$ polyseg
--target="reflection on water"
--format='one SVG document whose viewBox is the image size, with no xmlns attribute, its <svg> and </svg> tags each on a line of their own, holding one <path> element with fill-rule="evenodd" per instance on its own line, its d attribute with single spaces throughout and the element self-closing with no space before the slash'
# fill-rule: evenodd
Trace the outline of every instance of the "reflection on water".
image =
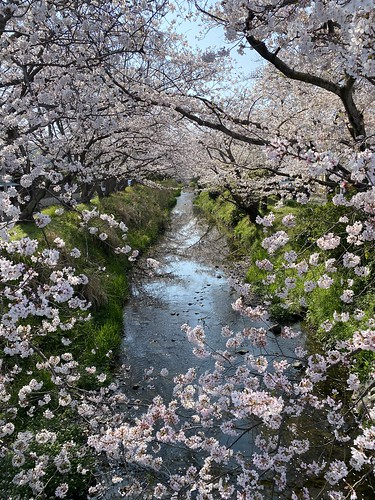
<svg viewBox="0 0 375 500">
<path fill-rule="evenodd" d="M 186 323 L 193 327 L 199 324 L 204 327 L 210 348 L 217 350 L 225 348 L 225 340 L 221 335 L 221 328 L 227 324 L 235 332 L 242 330 L 246 326 L 266 326 L 242 317 L 232 309 L 231 303 L 238 297 L 232 290 L 222 267 L 227 253 L 227 248 L 219 235 L 211 231 L 193 214 L 192 193 L 182 193 L 173 212 L 170 227 L 160 243 L 154 248 L 151 256 L 160 262 L 160 269 L 152 275 L 146 270 L 145 262 L 140 262 L 141 271 L 135 280 L 133 297 L 125 307 L 124 322 L 125 331 L 122 360 L 124 364 L 131 365 L 129 386 L 134 388 L 134 397 L 150 400 L 160 393 L 167 400 L 172 399 L 173 379 L 174 374 L 184 373 L 191 367 L 196 367 L 198 372 L 202 372 L 212 366 L 212 361 L 197 359 L 191 352 L 192 348 L 181 329 L 181 325 Z M 286 353 L 294 350 L 295 344 L 272 335 L 267 349 L 268 353 Z M 144 373 L 150 366 L 154 367 L 154 373 L 159 374 L 162 368 L 168 368 L 170 378 L 158 378 L 150 382 L 144 379 Z M 253 354 L 260 354 L 260 349 Z"/>
<path fill-rule="evenodd" d="M 123 389 L 131 402 L 123 407 L 127 421 L 131 421 L 145 411 L 145 405 L 158 395 L 167 403 L 173 399 L 173 377 L 195 366 L 198 375 L 213 367 L 214 361 L 210 358 L 204 360 L 193 357 L 192 348 L 180 326 L 186 323 L 193 327 L 199 324 L 204 327 L 208 344 L 212 350 L 225 350 L 226 339 L 221 335 L 221 328 L 227 325 L 236 333 L 247 327 L 270 326 L 242 317 L 232 309 L 232 304 L 238 297 L 229 284 L 225 271 L 225 260 L 229 252 L 222 237 L 194 215 L 191 193 L 182 193 L 173 212 L 169 229 L 149 256 L 160 262 L 160 268 L 152 274 L 147 267 L 146 257 L 139 260 L 132 285 L 132 296 L 124 309 L 124 337 L 121 357 L 123 372 L 120 376 L 123 380 Z M 194 464 L 199 470 L 204 452 L 196 452 L 180 447 L 170 447 L 166 444 L 159 453 L 163 460 L 163 466 L 159 476 L 179 473 Z M 209 429 L 210 435 L 214 435 L 222 445 L 230 446 L 236 452 L 240 452 L 245 458 L 254 452 L 256 429 L 247 433 L 248 422 L 243 422 L 245 431 L 239 439 L 222 434 L 219 426 L 215 429 Z M 291 341 L 285 340 L 269 332 L 267 353 L 260 348 L 245 346 L 238 353 L 267 354 L 273 357 L 292 354 L 296 345 L 305 343 L 303 338 Z M 120 463 L 118 473 L 125 477 L 124 481 L 131 483 L 132 477 L 140 478 L 145 489 L 139 494 L 125 496 L 130 499 L 153 498 L 154 477 L 138 470 L 136 466 L 126 464 L 126 474 Z M 117 486 L 110 483 L 105 499 L 119 498 Z M 266 496 L 275 498 L 271 492 L 271 483 L 266 476 L 264 482 Z M 158 376 L 163 368 L 167 368 L 169 373 L 167 377 Z M 189 414 L 189 410 L 182 410 L 181 423 Z M 222 467 L 216 471 L 220 476 L 226 474 Z"/>
</svg>

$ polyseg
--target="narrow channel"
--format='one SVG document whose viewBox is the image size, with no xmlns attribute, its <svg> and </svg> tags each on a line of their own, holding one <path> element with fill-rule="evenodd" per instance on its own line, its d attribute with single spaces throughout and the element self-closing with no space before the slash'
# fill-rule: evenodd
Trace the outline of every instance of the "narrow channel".
<svg viewBox="0 0 375 500">
<path fill-rule="evenodd" d="M 175 207 L 172 212 L 170 225 L 162 239 L 152 250 L 148 256 L 158 261 L 161 267 L 155 272 L 150 272 L 147 267 L 146 259 L 140 262 L 132 280 L 132 296 L 125 308 L 124 319 L 125 334 L 123 348 L 123 362 L 131 365 L 131 381 L 134 388 L 152 396 L 149 389 L 142 383 L 143 372 L 152 366 L 157 374 L 164 367 L 172 374 L 185 372 L 189 367 L 200 365 L 200 361 L 192 355 L 192 348 L 181 329 L 182 324 L 187 323 L 191 326 L 201 324 L 205 329 L 210 345 L 214 348 L 223 348 L 223 341 L 220 333 L 221 327 L 227 324 L 237 322 L 239 328 L 243 327 L 243 321 L 232 309 L 231 304 L 235 299 L 222 266 L 229 251 L 225 242 L 215 229 L 210 228 L 195 215 L 193 207 L 193 193 L 184 191 L 178 199 Z"/>
<path fill-rule="evenodd" d="M 199 324 L 204 327 L 208 344 L 211 350 L 225 350 L 226 339 L 221 334 L 222 328 L 227 325 L 235 332 L 242 331 L 244 327 L 257 327 L 265 325 L 243 317 L 233 310 L 232 304 L 240 294 L 232 288 L 229 273 L 228 257 L 230 252 L 224 239 L 215 228 L 211 228 L 195 211 L 193 204 L 194 195 L 190 192 L 183 192 L 171 214 L 170 224 L 164 235 L 148 254 L 139 259 L 132 277 L 132 294 L 124 309 L 124 335 L 121 357 L 120 379 L 130 403 L 125 410 L 130 421 L 141 416 L 147 404 L 160 395 L 167 404 L 173 399 L 174 376 L 185 372 L 193 366 L 199 374 L 213 367 L 213 359 L 197 359 L 192 352 L 192 346 L 187 340 L 180 326 L 186 323 L 193 327 Z M 168 474 L 182 472 L 192 464 L 199 466 L 200 455 L 190 450 L 172 447 L 162 454 L 164 469 Z M 270 333 L 268 340 L 267 352 L 275 356 L 292 354 L 295 347 L 304 343 L 303 339 L 288 341 Z M 249 457 L 254 452 L 255 433 L 246 433 L 231 448 Z M 156 271 L 150 271 L 146 260 L 151 258 L 161 263 Z M 224 445 L 230 445 L 228 438 L 218 431 L 217 439 Z M 254 355 L 262 354 L 262 348 L 249 347 L 241 355 L 251 350 Z M 115 487 L 111 485 L 105 498 L 117 498 L 111 494 Z M 169 375 L 164 377 L 159 374 L 166 367 Z M 293 325 L 298 330 L 300 325 Z"/>
<path fill-rule="evenodd" d="M 207 361 L 196 358 L 192 353 L 192 346 L 186 339 L 180 325 L 187 323 L 192 327 L 198 324 L 203 326 L 211 349 L 225 349 L 225 340 L 221 335 L 221 328 L 227 325 L 235 332 L 242 330 L 246 326 L 265 326 L 242 317 L 232 309 L 232 303 L 240 296 L 230 285 L 225 268 L 229 250 L 223 237 L 196 214 L 193 205 L 193 192 L 182 192 L 172 213 L 169 227 L 159 243 L 154 246 L 147 258 L 153 258 L 161 264 L 157 272 L 150 272 L 146 264 L 146 257 L 140 260 L 132 281 L 132 296 L 125 307 L 124 316 L 124 337 L 121 362 L 126 366 L 130 366 L 127 385 L 135 396 L 147 401 L 160 394 L 167 400 L 171 397 L 173 386 L 173 376 L 179 373 L 184 373 L 191 367 L 196 367 L 199 373 L 208 368 Z M 296 345 L 272 335 L 267 350 L 276 353 L 291 351 Z M 152 366 L 155 376 L 165 367 L 169 373 L 168 377 L 158 377 L 153 380 L 152 375 L 146 376 Z"/>
</svg>

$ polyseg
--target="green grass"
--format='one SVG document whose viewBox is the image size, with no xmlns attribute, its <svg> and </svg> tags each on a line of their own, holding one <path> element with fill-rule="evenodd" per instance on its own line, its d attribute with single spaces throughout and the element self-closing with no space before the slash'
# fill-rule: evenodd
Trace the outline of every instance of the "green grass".
<svg viewBox="0 0 375 500">
<path fill-rule="evenodd" d="M 290 290 L 287 299 L 280 299 L 274 295 L 277 290 L 283 287 L 285 278 L 296 275 L 293 271 L 284 268 L 284 252 L 294 249 L 299 255 L 298 261 L 304 259 L 308 262 L 310 255 L 319 250 L 315 244 L 317 238 L 330 231 L 345 237 L 345 223 L 338 223 L 339 218 L 346 213 L 347 209 L 328 202 L 324 204 L 311 203 L 303 207 L 292 200 L 282 207 L 275 206 L 275 200 L 269 199 L 268 207 L 275 215 L 275 220 L 269 234 L 285 228 L 280 221 L 286 214 L 293 213 L 297 222 L 296 227 L 287 230 L 290 238 L 289 243 L 272 256 L 276 278 L 275 283 L 266 286 L 262 282 L 268 273 L 259 269 L 255 262 L 270 257 L 261 244 L 265 234 L 261 226 L 251 223 L 246 215 L 233 208 L 233 204 L 228 201 L 228 193 L 211 195 L 203 190 L 198 196 L 195 203 L 210 220 L 216 224 L 226 237 L 238 256 L 247 255 L 252 263 L 247 272 L 246 281 L 250 283 L 254 292 L 261 296 L 271 297 L 270 312 L 274 320 L 282 322 L 293 321 L 304 317 L 308 325 L 309 336 L 314 337 L 313 343 L 318 342 L 322 348 L 332 347 L 336 341 L 350 338 L 355 330 L 368 327 L 365 322 L 374 314 L 375 302 L 375 292 L 372 280 L 375 273 L 375 250 L 369 245 L 363 245 L 363 259 L 370 268 L 372 274 L 365 280 L 356 279 L 353 287 L 355 299 L 348 309 L 353 312 L 356 308 L 364 310 L 365 318 L 360 322 L 351 319 L 347 322 L 337 322 L 329 332 L 319 327 L 323 322 L 332 317 L 335 311 L 342 312 L 343 306 L 340 296 L 346 287 L 347 278 L 351 277 L 350 271 L 339 265 L 335 278 L 335 283 L 327 290 L 317 287 L 310 294 L 305 293 L 303 285 L 306 280 L 316 280 L 326 272 L 322 264 L 311 268 L 301 277 L 297 277 L 295 289 Z M 375 358 L 374 353 L 365 352 L 356 357 L 356 367 L 361 378 L 365 379 L 371 371 Z M 345 245 L 341 245 L 328 255 L 337 259 L 346 251 Z M 307 305 L 301 306 L 300 299 L 306 297 Z"/>
<path fill-rule="evenodd" d="M 109 236 L 105 243 L 79 226 L 79 214 L 75 211 L 67 211 L 58 217 L 55 213 L 56 207 L 49 207 L 42 212 L 51 217 L 51 222 L 41 231 L 33 224 L 22 224 L 15 227 L 12 238 L 28 237 L 38 240 L 40 250 L 47 247 L 58 236 L 66 242 L 66 247 L 61 250 L 63 266 L 74 266 L 77 274 L 83 273 L 89 277 L 89 284 L 80 287 L 79 293 L 92 303 L 90 321 L 76 323 L 72 330 L 51 332 L 46 335 L 34 335 L 33 342 L 43 353 L 46 358 L 70 352 L 78 363 L 80 376 L 77 386 L 79 390 L 92 390 L 102 385 L 95 376 L 102 373 L 106 375 L 106 384 L 111 382 L 121 344 L 123 332 L 123 306 L 129 294 L 129 272 L 131 265 L 126 256 L 115 254 L 111 247 L 128 244 L 142 253 L 155 241 L 166 226 L 170 210 L 175 204 L 179 189 L 151 189 L 144 186 L 136 185 L 102 200 L 95 197 L 89 205 L 78 205 L 77 210 L 91 210 L 95 207 L 102 213 L 113 214 L 117 220 L 122 220 L 129 227 L 127 241 L 121 240 L 122 233 L 117 229 L 102 227 Z M 16 427 L 15 433 L 28 430 L 36 431 L 43 428 L 53 430 L 55 425 L 58 437 L 55 445 L 38 450 L 55 457 L 62 444 L 73 437 L 78 449 L 85 451 L 86 438 L 71 411 L 59 411 L 54 420 L 50 421 L 43 417 L 44 407 L 36 407 L 33 419 L 27 415 L 27 409 L 21 408 L 13 421 Z M 35 372 L 35 361 L 42 361 L 36 353 L 32 358 L 16 359 L 8 358 L 9 370 L 16 361 L 23 370 L 15 379 L 10 403 L 17 405 L 18 391 L 34 377 L 43 382 L 43 391 L 52 391 L 52 407 L 58 407 L 56 388 L 47 369 L 41 369 Z M 69 498 L 85 498 L 84 492 L 91 480 L 91 472 L 86 475 L 79 474 L 73 470 L 62 477 L 56 473 L 52 463 L 47 469 L 48 483 L 46 498 L 54 498 L 54 490 L 60 482 L 68 482 L 70 486 Z M 12 487 L 12 477 L 19 471 L 10 465 L 10 456 L 6 455 L 0 466 L 0 487 L 8 498 L 30 498 L 30 490 Z M 70 249 L 78 247 L 82 253 L 80 258 L 74 260 L 70 255 Z M 92 471 L 92 455 L 88 455 L 81 460 Z M 39 329 L 39 318 L 35 317 L 24 321 L 32 324 L 35 329 Z M 61 337 L 68 337 L 73 342 L 68 346 L 62 345 Z M 96 366 L 96 374 L 90 374 L 84 368 Z M 40 278 L 47 277 L 48 273 L 40 268 Z M 70 311 L 62 309 L 60 314 L 63 318 Z M 94 221 L 100 225 L 102 221 L 98 218 Z"/>
</svg>

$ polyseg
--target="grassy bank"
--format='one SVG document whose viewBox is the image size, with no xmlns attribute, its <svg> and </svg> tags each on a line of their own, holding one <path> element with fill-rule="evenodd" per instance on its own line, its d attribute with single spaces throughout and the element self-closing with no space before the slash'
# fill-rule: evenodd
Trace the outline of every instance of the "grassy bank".
<svg viewBox="0 0 375 500">
<path fill-rule="evenodd" d="M 351 313 L 358 309 L 365 311 L 362 321 L 355 320 L 351 318 L 347 321 L 336 321 L 328 331 L 320 325 L 337 313 L 341 314 L 344 307 L 340 297 L 347 286 L 348 279 L 352 278 L 351 270 L 337 264 L 337 269 L 334 273 L 335 283 L 328 289 L 316 288 L 307 294 L 304 289 L 304 282 L 309 281 L 314 282 L 326 272 L 322 259 L 314 266 L 310 266 L 307 272 L 296 278 L 296 270 L 285 268 L 284 253 L 293 250 L 298 256 L 298 261 L 304 260 L 308 262 L 314 253 L 320 252 L 315 243 L 317 238 L 331 231 L 333 225 L 337 233 L 345 236 L 346 223 L 336 224 L 346 211 L 345 207 L 338 207 L 329 202 L 325 203 L 310 203 L 304 207 L 291 201 L 280 208 L 270 199 L 266 214 L 271 209 L 275 216 L 273 227 L 269 230 L 250 222 L 249 218 L 231 202 L 229 193 L 213 196 L 203 190 L 196 199 L 196 204 L 209 219 L 214 222 L 227 238 L 235 254 L 249 256 L 251 262 L 246 278 L 255 293 L 270 300 L 270 312 L 275 320 L 285 322 L 298 318 L 304 318 L 311 333 L 310 337 L 313 343 L 317 342 L 323 347 L 331 347 L 336 341 L 350 338 L 358 328 L 367 329 L 367 320 L 374 314 L 375 302 L 375 288 L 373 284 L 375 255 L 373 248 L 364 246 L 362 260 L 370 269 L 370 274 L 366 279 L 355 279 L 352 288 L 355 293 L 353 303 L 346 307 Z M 290 238 L 287 245 L 273 255 L 275 282 L 265 284 L 268 272 L 260 269 L 255 265 L 256 261 L 270 257 L 261 244 L 264 237 L 285 228 L 280 221 L 288 212 L 296 216 L 296 226 L 287 230 Z M 364 379 L 373 367 L 374 357 L 373 353 L 366 352 L 357 357 L 358 371 Z M 295 287 L 290 289 L 284 298 L 276 295 L 285 286 L 285 279 L 295 277 Z M 329 254 L 338 261 L 346 250 L 344 243 Z"/>
<path fill-rule="evenodd" d="M 113 248 L 125 243 L 142 253 L 155 241 L 167 223 L 170 209 L 174 206 L 177 191 L 151 189 L 144 186 L 139 186 L 129 187 L 124 191 L 101 199 L 95 198 L 89 205 L 78 205 L 77 211 L 99 209 L 99 213 L 113 214 L 117 220 L 123 221 L 128 228 L 126 242 L 122 241 L 120 232 L 115 229 L 104 229 L 108 235 L 108 240 L 102 241 L 95 235 L 91 235 L 79 226 L 79 217 L 76 211 L 67 211 L 62 215 L 56 215 L 56 206 L 50 207 L 42 211 L 51 217 L 51 222 L 45 229 L 43 235 L 34 225 L 24 224 L 17 228 L 17 235 L 38 239 L 41 248 L 58 237 L 64 240 L 68 249 L 76 247 L 81 250 L 81 257 L 72 259 L 66 251 L 64 265 L 76 267 L 77 273 L 87 274 L 89 281 L 82 289 L 82 295 L 91 302 L 92 320 L 79 326 L 69 334 L 74 337 L 74 354 L 79 356 L 81 363 L 88 366 L 94 365 L 101 369 L 110 371 L 112 360 L 116 357 L 121 341 L 123 317 L 123 305 L 128 295 L 128 272 L 131 266 L 127 256 L 113 253 Z M 51 345 L 51 353 L 58 354 L 55 350 L 58 345 Z M 100 225 L 100 219 L 96 218 L 94 222 Z M 105 355 L 111 350 L 111 356 Z"/>
<path fill-rule="evenodd" d="M 91 320 L 79 322 L 70 330 L 62 333 L 59 329 L 35 336 L 32 343 L 40 353 L 40 362 L 51 357 L 65 359 L 67 351 L 73 355 L 80 376 L 74 390 L 78 392 L 100 388 L 103 384 L 98 375 L 105 379 L 104 386 L 111 382 L 119 351 L 123 332 L 123 306 L 129 292 L 129 271 L 132 264 L 126 255 L 114 252 L 115 247 L 128 245 L 142 253 L 156 240 L 167 224 L 170 210 L 175 205 L 178 188 L 156 190 L 138 184 L 107 198 L 95 199 L 88 205 L 78 205 L 75 211 L 65 210 L 63 214 L 58 214 L 61 207 L 49 207 L 42 212 L 51 218 L 51 222 L 41 231 L 32 224 L 21 224 L 14 229 L 14 239 L 25 237 L 38 240 L 40 251 L 53 247 L 57 237 L 65 241 L 65 246 L 59 248 L 62 259 L 62 266 L 76 268 L 76 274 L 85 274 L 89 279 L 88 283 L 79 287 L 80 296 L 91 302 Z M 13 420 L 15 428 L 12 438 L 30 431 L 35 435 L 45 428 L 57 435 L 54 442 L 42 443 L 32 440 L 24 454 L 26 461 L 22 468 L 33 471 L 36 466 L 36 457 L 45 456 L 48 463 L 43 481 L 47 485 L 41 498 L 55 498 L 54 491 L 61 482 L 61 475 L 57 474 L 53 459 L 66 449 L 68 442 L 69 468 L 63 475 L 63 481 L 69 484 L 69 498 L 86 498 L 87 488 L 91 481 L 94 468 L 92 453 L 85 448 L 86 436 L 83 427 L 77 423 L 74 410 L 68 405 L 64 408 L 59 405 L 57 392 L 59 388 L 52 383 L 48 368 L 35 370 L 35 360 L 36 352 L 32 358 L 10 357 L 4 370 L 12 371 L 15 361 L 21 370 L 13 382 L 10 405 L 18 406 L 19 390 L 35 378 L 43 383 L 42 390 L 35 399 L 33 410 L 29 406 L 19 408 Z M 27 487 L 17 487 L 12 484 L 13 477 L 20 469 L 13 463 L 14 455 L 10 453 L 3 457 L 0 467 L 0 498 L 31 499 L 31 490 Z M 90 224 L 99 228 L 97 233 L 92 234 L 81 226 L 79 213 L 95 209 L 100 213 L 112 214 L 119 221 L 123 221 L 128 228 L 126 241 L 122 239 L 122 232 L 116 226 L 110 227 L 97 215 Z M 46 417 L 44 411 L 47 406 L 38 406 L 37 401 L 44 394 L 48 394 L 53 398 L 48 406 L 57 409 L 55 418 Z M 42 321 L 35 317 L 31 320 L 33 328 L 43 330 Z M 80 257 L 73 258 L 70 252 L 74 248 L 80 249 Z M 97 235 L 103 230 L 108 236 L 102 241 Z M 41 265 L 38 273 L 41 279 L 46 272 Z M 63 307 L 59 317 L 64 317 Z M 4 415 L 0 410 L 0 421 Z"/>
</svg>

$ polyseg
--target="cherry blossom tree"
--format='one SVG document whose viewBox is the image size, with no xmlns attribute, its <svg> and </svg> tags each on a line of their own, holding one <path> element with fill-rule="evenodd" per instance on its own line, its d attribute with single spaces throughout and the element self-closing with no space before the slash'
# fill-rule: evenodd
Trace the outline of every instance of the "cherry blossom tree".
<svg viewBox="0 0 375 500">
<path fill-rule="evenodd" d="M 71 485 L 64 479 L 73 468 L 85 476 L 84 456 L 90 449 L 108 458 L 112 467 L 136 465 L 152 473 L 158 482 L 143 493 L 153 498 L 294 498 L 360 498 L 362 485 L 367 485 L 373 469 L 374 405 L 369 397 L 374 383 L 360 380 L 353 367 L 359 352 L 374 352 L 374 315 L 351 306 L 358 288 L 371 285 L 374 232 L 373 78 L 373 3 L 365 1 L 230 1 L 218 3 L 195 2 L 210 24 L 223 25 L 228 39 L 242 52 L 249 46 L 269 63 L 250 92 L 230 98 L 227 85 L 216 83 L 229 69 L 225 51 L 195 54 L 183 46 L 180 37 L 163 29 L 162 21 L 170 5 L 163 1 L 143 2 L 59 2 L 18 0 L 0 7 L 1 93 L 1 169 L 6 188 L 0 194 L 1 224 L 1 326 L 0 425 L 1 451 L 14 467 L 13 484 L 42 498 L 51 483 L 58 481 L 53 493 L 58 498 L 70 497 Z M 211 359 L 211 367 L 203 373 L 174 374 L 174 391 L 170 402 L 158 397 L 130 423 L 124 405 L 135 405 L 115 382 L 105 386 L 105 377 L 92 366 L 79 366 L 68 346 L 73 325 L 88 320 L 90 303 L 80 293 L 89 278 L 64 263 L 64 254 L 80 259 L 81 249 L 67 247 L 60 237 L 40 248 L 37 241 L 26 237 L 15 239 L 13 231 L 19 220 L 33 219 L 42 232 L 50 217 L 36 211 L 39 201 L 48 193 L 67 203 L 78 188 L 89 198 L 93 190 L 130 176 L 154 177 L 175 171 L 175 166 L 196 170 L 194 163 L 205 159 L 214 177 L 211 182 L 228 187 L 246 203 L 255 187 L 258 198 L 279 190 L 279 179 L 289 178 L 297 191 L 318 183 L 337 191 L 344 181 L 352 188 L 334 194 L 332 202 L 343 211 L 329 230 L 311 242 L 315 252 L 289 250 L 296 216 L 288 214 L 282 219 L 283 229 L 272 232 L 274 213 L 254 214 L 253 218 L 266 232 L 262 247 L 268 256 L 256 262 L 266 284 L 278 286 L 271 293 L 287 303 L 297 282 L 303 285 L 300 304 L 307 304 L 314 289 L 339 290 L 341 307 L 320 326 L 326 331 L 350 320 L 354 326 L 352 334 L 323 353 L 308 353 L 302 345 L 291 351 L 285 345 L 299 333 L 287 327 L 281 329 L 280 351 L 276 356 L 267 343 L 272 339 L 266 308 L 235 301 L 235 310 L 258 323 L 237 333 L 223 327 L 224 347 L 219 351 L 210 351 L 202 326 L 182 326 L 198 358 Z M 114 229 L 126 239 L 127 225 L 93 209 L 80 213 L 81 226 L 104 242 L 109 239 L 104 226 Z M 83 422 L 88 444 L 81 450 L 72 439 L 61 444 L 55 429 L 47 423 L 67 415 Z M 165 448 L 181 447 L 197 457 L 181 471 L 171 470 Z M 14 422 L 42 417 L 46 428 L 18 429 Z M 42 343 L 56 337 L 67 350 L 46 355 Z M 95 378 L 101 389 L 89 391 L 79 384 L 85 373 Z M 140 487 L 136 475 L 128 468 L 129 495 Z M 136 253 L 126 244 L 113 250 L 134 260 Z M 318 422 L 322 432 L 319 443 L 308 433 Z M 345 283 L 336 277 L 337 265 L 345 270 Z M 303 190 L 297 198 L 304 204 L 308 198 Z M 203 130 L 192 138 L 195 125 Z M 99 486 L 88 491 L 92 496 L 100 490 Z M 313 450 L 321 445 L 319 457 Z"/>
<path fill-rule="evenodd" d="M 75 326 L 90 320 L 90 304 L 84 293 L 89 277 L 73 268 L 74 259 L 80 259 L 89 249 L 72 248 L 58 236 L 50 242 L 45 233 L 50 217 L 38 211 L 38 204 L 46 195 L 55 197 L 61 204 L 71 206 L 71 198 L 78 189 L 88 195 L 103 182 L 143 174 L 139 171 L 160 159 L 161 147 L 151 149 L 158 135 L 168 136 L 165 124 L 146 106 L 138 106 L 136 102 L 117 98 L 117 90 L 106 81 L 108 66 L 123 64 L 134 76 L 145 52 L 150 56 L 160 43 L 158 20 L 166 4 L 162 2 L 125 4 L 121 2 L 79 2 L 18 1 L 0 6 L 1 94 L 1 129 L 0 136 L 2 189 L 0 193 L 1 269 L 1 333 L 0 390 L 1 404 L 0 423 L 1 455 L 13 472 L 7 485 L 36 496 L 49 494 L 58 475 L 55 496 L 62 498 L 72 491 L 72 483 L 66 479 L 71 471 L 83 477 L 87 474 L 85 451 L 72 439 L 61 437 L 71 416 L 85 425 L 93 404 L 97 406 L 101 399 L 114 390 L 110 387 L 95 393 L 85 390 L 83 379 L 90 375 L 99 388 L 105 383 L 106 375 L 89 366 L 80 366 L 76 359 L 72 332 Z M 77 223 L 89 238 L 97 238 L 117 254 L 126 254 L 131 262 L 137 255 L 126 242 L 127 225 L 94 209 L 77 211 Z M 34 222 L 45 238 L 45 245 L 33 238 L 17 236 L 17 225 L 20 220 Z M 116 232 L 117 245 L 111 245 L 110 232 Z M 56 420 L 61 420 L 61 428 L 57 431 Z M 65 211 L 62 207 L 57 209 L 58 215 Z"/>
<path fill-rule="evenodd" d="M 271 212 L 256 220 L 268 232 L 262 244 L 269 257 L 257 262 L 258 268 L 265 272 L 264 282 L 271 285 L 278 276 L 284 283 L 273 293 L 286 302 L 297 281 L 304 283 L 303 305 L 314 288 L 333 291 L 334 284 L 340 288 L 341 309 L 320 326 L 327 331 L 335 324 L 353 321 L 353 334 L 322 354 L 310 354 L 301 347 L 275 357 L 267 349 L 269 323 L 235 333 L 224 327 L 222 334 L 229 339 L 221 352 L 210 352 L 202 326 L 183 326 L 198 358 L 213 358 L 214 368 L 199 375 L 193 370 L 175 377 L 173 399 L 169 404 L 157 397 L 146 413 L 132 424 L 109 426 L 90 441 L 97 451 L 105 451 L 109 457 L 153 468 L 160 481 L 153 493 L 153 497 L 198 498 L 274 498 L 284 494 L 288 498 L 361 498 L 361 484 L 369 482 L 373 467 L 374 406 L 367 396 L 373 389 L 373 369 L 366 386 L 353 371 L 357 353 L 374 351 L 374 319 L 371 313 L 350 307 L 356 292 L 371 274 L 367 256 L 372 252 L 374 236 L 373 137 L 371 112 L 373 76 L 373 11 L 370 2 L 229 2 L 212 5 L 197 2 L 199 11 L 208 17 L 210 23 L 224 25 L 228 39 L 238 44 L 241 52 L 249 45 L 275 68 L 267 68 L 243 114 L 234 112 L 223 100 L 218 103 L 199 95 L 173 89 L 160 96 L 151 90 L 149 98 L 155 106 L 168 107 L 199 126 L 222 134 L 220 139 L 209 138 L 206 143 L 217 179 L 225 177 L 219 170 L 224 163 L 234 178 L 241 163 L 238 144 L 261 148 L 261 152 L 242 166 L 256 172 L 259 155 L 264 154 L 262 167 L 275 175 L 292 179 L 296 190 L 319 183 L 335 190 L 345 181 L 353 188 L 333 196 L 333 204 L 343 210 L 331 229 L 311 243 L 317 250 L 306 260 L 306 249 L 299 253 L 283 249 L 291 240 L 288 233 L 295 224 L 295 215 L 287 214 L 283 219 L 284 229 L 271 233 L 275 217 Z M 172 445 L 197 452 L 198 457 L 194 465 L 178 473 L 168 472 L 162 449 Z M 260 322 L 267 319 L 265 308 L 248 306 L 240 300 L 233 305 L 240 313 Z M 323 433 L 318 442 L 321 452 L 318 459 L 310 452 L 317 444 L 307 429 L 316 428 L 317 420 Z M 256 428 L 255 448 L 237 450 L 236 445 Z M 292 338 L 298 334 L 286 326 L 281 331 L 282 338 Z M 345 283 L 335 276 L 339 264 L 347 274 Z M 297 198 L 302 204 L 309 200 L 303 190 Z M 303 371 L 299 376 L 291 367 L 296 361 Z M 203 62 L 211 65 L 215 58 L 213 54 Z M 139 91 L 134 98 L 141 100 L 146 98 Z M 259 102 L 253 99 L 260 90 Z M 314 477 L 320 480 L 318 490 Z"/>
<path fill-rule="evenodd" d="M 140 106 L 130 98 L 120 100 L 116 89 L 108 82 L 107 73 L 112 66 L 127 68 L 127 84 L 147 76 L 138 72 L 147 70 L 147 58 L 159 58 L 163 56 L 162 47 L 164 36 L 158 25 L 166 6 L 165 2 L 154 2 L 146 7 L 136 2 L 131 5 L 103 1 L 94 5 L 90 2 L 25 2 L 12 3 L 2 9 L 2 144 L 4 159 L 2 173 L 20 186 L 19 195 L 22 219 L 29 220 L 39 202 L 47 193 L 51 196 L 62 194 L 64 202 L 82 184 L 86 197 L 91 190 L 100 189 L 100 185 L 107 177 L 120 179 L 135 175 L 145 165 L 157 162 L 161 155 L 152 156 L 152 141 L 162 128 L 162 124 L 145 105 Z"/>
</svg>

